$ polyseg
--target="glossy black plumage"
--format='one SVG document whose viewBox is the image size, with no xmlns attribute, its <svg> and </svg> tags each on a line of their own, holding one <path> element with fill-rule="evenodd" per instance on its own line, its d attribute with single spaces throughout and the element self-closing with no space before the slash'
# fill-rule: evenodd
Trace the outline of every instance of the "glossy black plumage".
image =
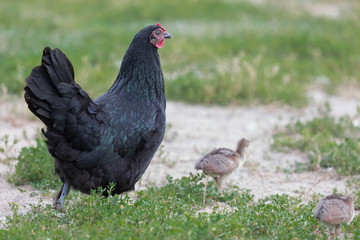
<svg viewBox="0 0 360 240">
<path fill-rule="evenodd" d="M 47 129 L 43 132 L 46 138 L 49 151 L 55 159 L 55 169 L 63 182 L 85 193 L 100 186 L 105 188 L 112 182 L 116 183 L 114 194 L 132 190 L 148 166 L 155 152 L 162 141 L 165 130 L 165 109 L 166 105 L 163 76 L 157 47 L 150 43 L 149 39 L 151 35 L 160 26 L 152 25 L 143 29 L 136 34 L 123 59 L 119 73 L 113 85 L 105 94 L 94 100 L 74 81 L 74 71 L 71 63 L 59 49 L 51 50 L 48 46 L 44 49 L 41 65 L 34 68 L 31 73 L 26 79 L 25 96 L 29 109 L 45 123 Z"/>
</svg>

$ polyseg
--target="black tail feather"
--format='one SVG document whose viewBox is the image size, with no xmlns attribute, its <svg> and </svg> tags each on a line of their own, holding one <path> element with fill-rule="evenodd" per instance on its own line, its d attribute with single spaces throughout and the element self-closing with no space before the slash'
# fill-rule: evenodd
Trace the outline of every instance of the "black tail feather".
<svg viewBox="0 0 360 240">
<path fill-rule="evenodd" d="M 74 72 L 72 64 L 64 54 L 58 49 L 51 50 L 48 46 L 43 51 L 42 64 L 34 68 L 31 73 L 26 79 L 25 93 L 24 97 L 29 109 L 39 118 L 41 119 L 48 128 L 54 128 L 60 131 L 64 131 L 65 120 L 67 112 L 67 107 L 72 98 L 77 92 L 79 87 L 74 81 Z"/>
</svg>

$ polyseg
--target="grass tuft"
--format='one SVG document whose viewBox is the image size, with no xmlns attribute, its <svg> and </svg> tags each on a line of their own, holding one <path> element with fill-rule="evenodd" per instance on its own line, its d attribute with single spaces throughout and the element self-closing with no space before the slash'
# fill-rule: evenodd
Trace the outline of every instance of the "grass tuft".
<svg viewBox="0 0 360 240">
<path fill-rule="evenodd" d="M 335 168 L 339 174 L 346 175 L 353 175 L 360 174 L 360 167 L 359 163 L 360 155 L 360 128 L 354 125 L 352 119 L 348 116 L 344 116 L 338 119 L 333 118 L 329 114 L 330 110 L 328 106 L 321 116 L 310 121 L 304 122 L 297 121 L 289 124 L 283 129 L 279 129 L 273 136 L 273 140 L 272 148 L 276 150 L 285 151 L 296 149 L 306 153 L 310 161 L 309 163 L 305 164 L 305 169 L 312 170 L 316 169 L 320 167 L 325 168 Z M 304 165 L 298 163 L 297 170 L 304 169 Z"/>
<path fill-rule="evenodd" d="M 18 162 L 15 167 L 15 171 L 12 175 L 8 176 L 8 181 L 16 185 L 24 185 L 29 184 L 34 187 L 42 190 L 49 189 L 56 189 L 60 187 L 60 183 L 59 179 L 55 173 L 54 164 L 54 160 L 48 151 L 47 146 L 44 139 L 37 138 L 35 146 L 23 147 L 18 157 Z"/>
</svg>

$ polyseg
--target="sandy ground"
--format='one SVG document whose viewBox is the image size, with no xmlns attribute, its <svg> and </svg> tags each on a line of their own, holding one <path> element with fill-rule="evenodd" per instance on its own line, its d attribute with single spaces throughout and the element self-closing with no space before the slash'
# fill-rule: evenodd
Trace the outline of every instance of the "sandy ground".
<svg viewBox="0 0 360 240">
<path fill-rule="evenodd" d="M 167 109 L 167 121 L 169 125 L 164 142 L 144 175 L 137 185 L 135 189 L 143 189 L 150 185 L 160 186 L 166 183 L 166 176 L 170 175 L 176 178 L 188 176 L 191 171 L 195 173 L 194 164 L 203 154 L 219 147 L 235 148 L 237 141 L 244 136 L 251 142 L 247 152 L 247 162 L 242 168 L 238 169 L 224 181 L 224 187 L 235 184 L 241 188 L 251 189 L 256 198 L 262 198 L 269 195 L 287 193 L 293 196 L 301 196 L 304 201 L 308 200 L 312 194 L 331 194 L 335 187 L 339 193 L 352 193 L 346 183 L 347 178 L 339 177 L 334 170 L 330 169 L 313 172 L 297 173 L 293 172 L 295 162 L 307 161 L 306 155 L 298 152 L 282 153 L 271 151 L 270 146 L 275 126 L 283 127 L 288 123 L 297 119 L 308 120 L 316 116 L 320 107 L 326 102 L 330 103 L 333 115 L 337 117 L 347 114 L 354 117 L 354 121 L 359 122 L 356 117 L 359 101 L 353 98 L 329 96 L 320 91 L 310 91 L 312 102 L 308 107 L 301 109 L 292 109 L 284 106 L 274 105 L 247 107 L 228 107 L 189 105 L 176 102 L 168 102 Z M 0 138 L 8 134 L 10 146 L 14 138 L 20 141 L 12 147 L 5 146 L 4 141 L 0 141 L 0 148 L 5 148 L 7 156 L 17 156 L 21 147 L 34 144 L 34 138 L 43 124 L 30 115 L 22 99 L 7 99 L 0 103 Z M 29 204 L 38 204 L 40 200 L 45 204 L 53 202 L 51 197 L 43 196 L 29 186 L 17 187 L 8 183 L 5 175 L 14 168 L 0 161 L 0 221 L 5 221 L 6 216 L 11 215 L 11 209 L 9 203 L 17 203 L 20 207 L 20 212 L 25 212 L 30 208 Z M 284 169 L 291 169 L 287 174 Z"/>
</svg>

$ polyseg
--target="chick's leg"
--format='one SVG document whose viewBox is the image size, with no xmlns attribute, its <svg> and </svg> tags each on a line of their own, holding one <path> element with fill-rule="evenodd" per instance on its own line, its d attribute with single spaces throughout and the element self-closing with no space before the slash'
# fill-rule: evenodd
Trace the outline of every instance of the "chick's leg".
<svg viewBox="0 0 360 240">
<path fill-rule="evenodd" d="M 206 179 L 204 190 L 203 201 L 204 206 L 205 204 L 206 190 L 209 178 L 209 174 Z"/>
<path fill-rule="evenodd" d="M 215 179 L 218 190 L 218 191 L 221 195 L 222 191 L 222 186 L 221 186 L 223 181 L 226 176 L 227 175 L 223 175 Z"/>
</svg>

